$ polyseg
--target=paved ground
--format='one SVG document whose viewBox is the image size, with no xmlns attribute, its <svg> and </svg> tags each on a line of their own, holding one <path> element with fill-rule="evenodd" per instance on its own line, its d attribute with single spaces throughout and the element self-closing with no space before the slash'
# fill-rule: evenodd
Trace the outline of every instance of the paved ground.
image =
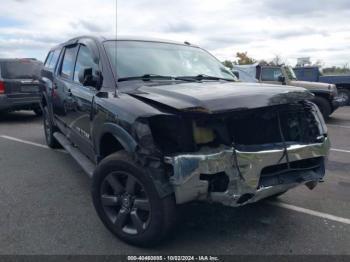
<svg viewBox="0 0 350 262">
<path fill-rule="evenodd" d="M 90 199 L 89 179 L 69 155 L 62 151 L 54 151 L 45 147 L 44 136 L 40 119 L 30 113 L 22 112 L 0 115 L 0 254 L 188 254 L 350 254 L 350 107 L 340 109 L 328 122 L 333 150 L 328 164 L 326 181 L 311 191 L 304 187 L 293 190 L 284 195 L 276 202 L 263 202 L 235 209 L 217 205 L 193 204 L 181 208 L 181 218 L 174 234 L 159 247 L 152 249 L 142 249 L 128 246 L 112 236 L 104 227 L 96 215 Z M 33 144 L 23 143 L 28 141 Z"/>
</svg>

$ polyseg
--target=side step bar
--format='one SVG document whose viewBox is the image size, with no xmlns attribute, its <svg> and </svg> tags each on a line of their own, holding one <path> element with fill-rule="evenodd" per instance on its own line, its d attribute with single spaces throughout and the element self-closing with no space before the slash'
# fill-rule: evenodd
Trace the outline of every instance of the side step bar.
<svg viewBox="0 0 350 262">
<path fill-rule="evenodd" d="M 88 175 L 90 178 L 94 175 L 93 174 L 95 167 L 94 163 L 91 161 L 84 155 L 75 147 L 70 143 L 64 135 L 56 131 L 53 135 L 57 140 L 64 148 L 65 150 L 69 152 L 71 156 L 75 159 L 82 168 Z"/>
</svg>

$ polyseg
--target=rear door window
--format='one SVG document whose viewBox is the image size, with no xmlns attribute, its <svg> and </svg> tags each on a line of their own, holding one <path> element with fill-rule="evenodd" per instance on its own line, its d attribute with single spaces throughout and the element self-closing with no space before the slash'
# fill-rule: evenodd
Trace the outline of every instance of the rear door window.
<svg viewBox="0 0 350 262">
<path fill-rule="evenodd" d="M 261 80 L 264 81 L 278 81 L 279 76 L 282 76 L 282 72 L 280 68 L 262 68 Z"/>
<path fill-rule="evenodd" d="M 19 60 L 7 61 L 1 62 L 0 66 L 1 72 L 1 77 L 5 79 L 30 79 L 37 78 L 40 76 L 40 72 L 42 67 L 42 63 L 41 62 L 29 59 L 21 59 Z"/>
<path fill-rule="evenodd" d="M 48 65 L 49 70 L 50 69 L 54 69 L 56 66 L 60 53 L 61 49 L 57 49 L 53 52 L 52 57 Z"/>
<path fill-rule="evenodd" d="M 47 67 L 48 67 L 49 64 L 52 58 L 53 53 L 54 52 L 50 51 L 45 61 L 45 62 L 44 66 Z"/>
<path fill-rule="evenodd" d="M 61 76 L 68 79 L 72 79 L 76 55 L 77 50 L 77 46 L 72 46 L 74 47 L 66 47 L 65 51 L 61 68 Z"/>
</svg>

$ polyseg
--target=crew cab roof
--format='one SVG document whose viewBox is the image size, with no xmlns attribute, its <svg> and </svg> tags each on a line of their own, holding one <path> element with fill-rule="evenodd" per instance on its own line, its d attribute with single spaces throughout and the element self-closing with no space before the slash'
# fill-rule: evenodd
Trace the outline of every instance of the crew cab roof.
<svg viewBox="0 0 350 262">
<path fill-rule="evenodd" d="M 174 41 L 156 38 L 147 37 L 131 36 L 123 36 L 111 37 L 95 36 L 91 36 L 87 35 L 85 36 L 78 36 L 58 45 L 57 45 L 50 49 L 50 51 L 66 45 L 73 44 L 79 41 L 79 39 L 88 38 L 89 38 L 101 43 L 105 41 L 110 41 L 114 40 L 123 41 L 145 41 L 150 42 L 167 43 L 172 44 L 185 45 L 195 47 L 199 47 L 197 46 L 185 41 L 184 42 Z"/>
</svg>

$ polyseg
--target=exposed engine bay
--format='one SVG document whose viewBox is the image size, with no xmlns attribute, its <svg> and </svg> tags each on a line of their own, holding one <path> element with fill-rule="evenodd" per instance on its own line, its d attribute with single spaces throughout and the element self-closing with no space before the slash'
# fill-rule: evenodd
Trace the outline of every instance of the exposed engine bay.
<svg viewBox="0 0 350 262">
<path fill-rule="evenodd" d="M 315 105 L 306 101 L 296 103 L 268 106 L 267 107 L 212 114 L 205 113 L 200 109 L 194 109 L 183 114 L 155 116 L 149 120 L 153 139 L 155 144 L 161 151 L 169 171 L 170 181 L 174 189 L 177 203 L 184 203 L 194 200 L 202 200 L 218 202 L 232 206 L 236 206 L 256 201 L 271 195 L 279 193 L 301 184 L 305 184 L 310 188 L 315 187 L 325 174 L 324 159 L 327 155 L 329 147 L 329 142 L 322 116 Z"/>
</svg>

